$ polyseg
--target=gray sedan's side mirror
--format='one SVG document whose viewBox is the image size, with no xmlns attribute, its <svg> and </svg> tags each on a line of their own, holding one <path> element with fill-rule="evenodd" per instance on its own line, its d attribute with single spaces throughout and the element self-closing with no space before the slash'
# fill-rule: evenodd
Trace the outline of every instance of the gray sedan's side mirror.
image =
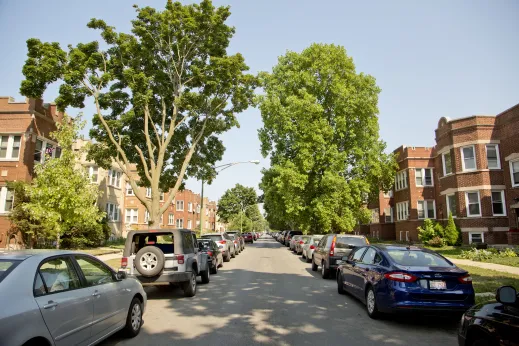
<svg viewBox="0 0 519 346">
<path fill-rule="evenodd" d="M 517 292 L 514 287 L 510 286 L 502 286 L 497 290 L 496 295 L 496 300 L 501 303 L 504 304 L 515 304 L 517 300 Z"/>
<path fill-rule="evenodd" d="M 125 271 L 120 271 L 116 273 L 116 276 L 117 280 L 123 280 L 127 278 L 127 275 Z"/>
</svg>

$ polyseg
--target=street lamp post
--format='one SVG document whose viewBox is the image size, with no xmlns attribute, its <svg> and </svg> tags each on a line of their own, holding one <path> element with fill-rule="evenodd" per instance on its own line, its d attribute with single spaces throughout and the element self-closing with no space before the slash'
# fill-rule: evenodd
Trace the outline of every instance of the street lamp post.
<svg viewBox="0 0 519 346">
<path fill-rule="evenodd" d="M 247 161 L 243 161 L 230 163 L 221 165 L 212 168 L 216 169 L 221 168 L 220 170 L 216 171 L 216 175 L 226 169 L 239 164 L 244 164 L 249 163 L 258 164 L 261 162 L 258 160 L 251 160 Z M 203 233 L 204 213 L 204 180 L 202 177 L 201 182 L 202 180 L 201 195 L 201 207 L 200 226 L 200 235 L 204 234 Z"/>
</svg>

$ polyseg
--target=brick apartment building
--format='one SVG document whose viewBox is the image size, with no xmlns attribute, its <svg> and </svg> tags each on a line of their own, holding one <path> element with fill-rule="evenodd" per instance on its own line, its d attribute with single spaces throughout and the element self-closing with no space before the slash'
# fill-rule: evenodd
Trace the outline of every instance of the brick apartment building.
<svg viewBox="0 0 519 346">
<path fill-rule="evenodd" d="M 464 243 L 519 244 L 519 233 L 508 230 L 518 228 L 519 202 L 519 122 L 519 104 L 495 116 L 474 116 L 452 120 L 444 117 L 439 120 L 436 132 L 436 144 L 434 148 L 401 146 L 395 150 L 399 167 L 395 177 L 394 189 L 387 194 L 381 193 L 378 200 L 372 202 L 368 205 L 373 215 L 371 224 L 361 226 L 360 231 L 382 239 L 405 241 L 418 241 L 418 228 L 426 218 L 437 220 L 445 224 L 451 212 L 457 225 L 461 229 Z"/>
<path fill-rule="evenodd" d="M 10 223 L 7 216 L 13 205 L 14 197 L 13 192 L 7 188 L 7 182 L 20 181 L 29 181 L 33 178 L 35 164 L 43 162 L 47 153 L 53 157 L 59 155 L 60 151 L 56 142 L 52 140 L 50 133 L 56 130 L 56 123 L 62 120 L 62 114 L 58 112 L 55 104 L 43 103 L 42 99 L 29 99 L 19 102 L 10 97 L 0 97 L 0 249 L 8 246 L 20 246 L 21 241 L 14 236 L 8 238 L 7 234 L 10 227 Z"/>
</svg>

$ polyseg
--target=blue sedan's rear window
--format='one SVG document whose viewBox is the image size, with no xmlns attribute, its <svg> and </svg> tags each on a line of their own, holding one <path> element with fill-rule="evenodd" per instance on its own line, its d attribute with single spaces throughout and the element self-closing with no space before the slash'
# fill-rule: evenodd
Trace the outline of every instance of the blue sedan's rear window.
<svg viewBox="0 0 519 346">
<path fill-rule="evenodd" d="M 453 267 L 453 265 L 448 262 L 443 258 L 437 254 L 426 252 L 414 250 L 398 250 L 387 250 L 387 254 L 390 256 L 393 261 L 400 265 L 407 266 L 426 266 L 449 267 Z"/>
<path fill-rule="evenodd" d="M 14 260 L 0 260 L 0 283 L 20 262 L 21 261 Z"/>
</svg>

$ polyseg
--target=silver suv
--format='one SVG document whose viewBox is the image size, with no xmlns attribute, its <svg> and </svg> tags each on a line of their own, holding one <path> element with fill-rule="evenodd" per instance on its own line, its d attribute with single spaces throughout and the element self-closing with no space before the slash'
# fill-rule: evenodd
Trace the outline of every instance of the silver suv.
<svg viewBox="0 0 519 346">
<path fill-rule="evenodd" d="M 202 235 L 201 238 L 211 239 L 211 240 L 215 241 L 219 248 L 222 253 L 225 262 L 229 262 L 231 258 L 235 257 L 237 252 L 234 244 L 234 240 L 225 232 L 221 233 L 211 233 Z"/>
<path fill-rule="evenodd" d="M 159 229 L 157 230 L 138 230 L 129 232 L 126 241 L 120 270 L 126 271 L 128 276 L 135 278 L 143 283 L 179 283 L 186 297 L 195 297 L 197 285 L 196 277 L 201 275 L 202 283 L 210 283 L 210 273 L 207 254 L 200 252 L 195 233 L 187 229 Z"/>
</svg>

